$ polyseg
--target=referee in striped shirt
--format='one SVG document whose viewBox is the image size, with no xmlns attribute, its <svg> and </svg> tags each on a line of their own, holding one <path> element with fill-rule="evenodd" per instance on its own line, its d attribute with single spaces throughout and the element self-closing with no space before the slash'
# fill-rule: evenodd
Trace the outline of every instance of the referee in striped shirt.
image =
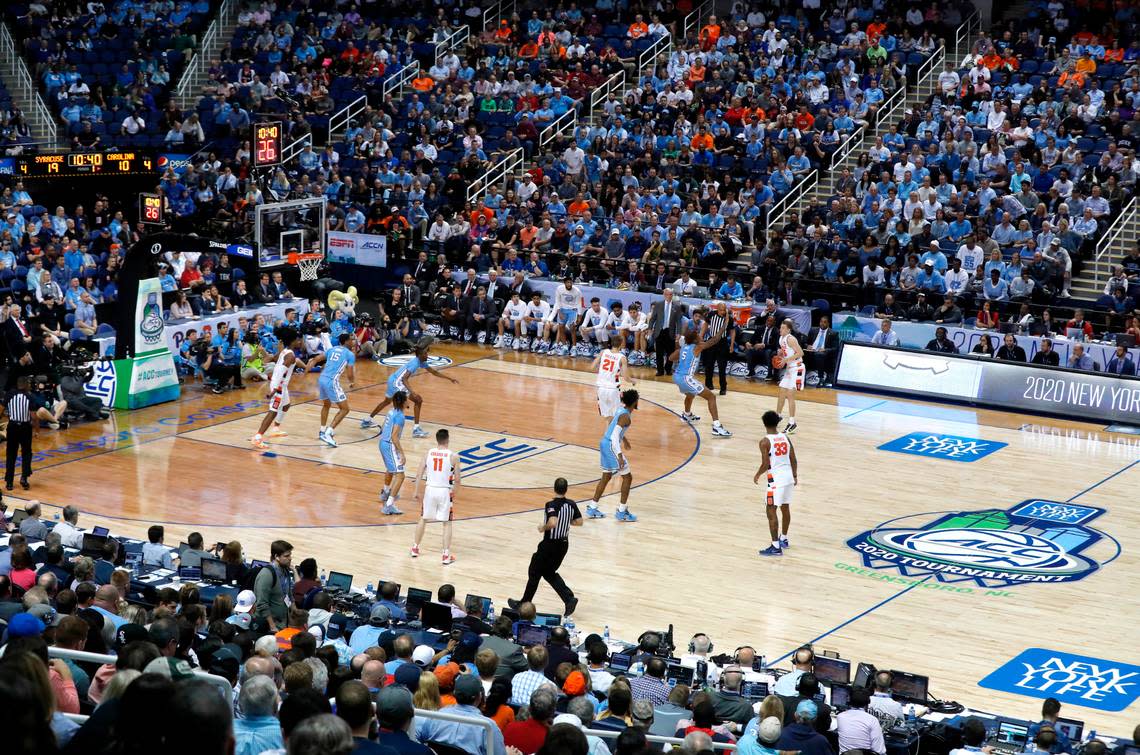
<svg viewBox="0 0 1140 755">
<path fill-rule="evenodd" d="M 28 479 L 32 473 L 31 463 L 32 455 L 32 419 L 39 404 L 30 393 L 30 380 L 28 376 L 20 376 L 17 382 L 17 389 L 7 397 L 4 409 L 9 419 L 6 434 L 7 449 L 5 481 L 7 490 L 12 490 L 17 455 L 22 456 L 22 469 L 20 484 L 23 489 L 29 489 Z"/>
<path fill-rule="evenodd" d="M 544 523 L 537 528 L 543 537 L 531 559 L 528 571 L 528 581 L 521 600 L 508 600 L 510 607 L 517 608 L 520 603 L 532 601 L 537 590 L 540 580 L 545 579 L 564 602 L 564 616 L 570 616 L 579 602 L 558 572 L 568 551 L 568 542 L 570 527 L 583 526 L 583 517 L 576 503 L 565 497 L 568 489 L 567 479 L 559 477 L 554 484 L 555 498 L 546 504 Z"/>
<path fill-rule="evenodd" d="M 717 302 L 707 316 L 702 324 L 701 341 L 707 341 L 717 336 L 721 336 L 721 340 L 713 346 L 702 351 L 700 356 L 703 362 L 705 374 L 705 384 L 709 391 L 713 390 L 713 371 L 717 368 L 719 375 L 719 395 L 726 395 L 727 389 L 727 365 L 730 349 L 728 330 L 731 324 L 728 316 L 727 305 L 723 302 Z"/>
</svg>

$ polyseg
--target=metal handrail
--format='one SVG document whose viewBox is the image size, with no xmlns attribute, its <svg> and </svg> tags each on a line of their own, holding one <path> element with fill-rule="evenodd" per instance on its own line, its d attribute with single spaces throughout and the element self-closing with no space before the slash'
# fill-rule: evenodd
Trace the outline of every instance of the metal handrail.
<svg viewBox="0 0 1140 755">
<path fill-rule="evenodd" d="M 43 100 L 27 66 L 23 59 L 6 23 L 0 23 L 0 57 L 6 69 L 15 76 L 18 91 L 30 105 L 31 110 L 28 115 L 31 121 L 29 125 L 36 127 L 38 132 L 54 147 L 57 143 L 57 128 L 53 116 Z"/>
<path fill-rule="evenodd" d="M 313 146 L 313 141 L 311 132 L 305 134 L 282 149 L 282 162 L 286 163 L 290 162 L 300 154 L 306 146 Z"/>
<path fill-rule="evenodd" d="M 438 65 L 446 54 L 467 42 L 470 36 L 470 31 L 469 27 L 465 25 L 461 25 L 453 30 L 442 42 L 435 43 L 435 64 Z"/>
<path fill-rule="evenodd" d="M 865 137 L 865 128 L 859 127 L 848 136 L 833 153 L 831 161 L 831 167 L 832 171 L 851 156 L 862 143 Z"/>
<path fill-rule="evenodd" d="M 515 0 L 497 0 L 484 10 L 482 18 L 483 30 L 486 31 L 493 28 L 500 19 L 509 15 L 513 12 L 515 5 Z"/>
<path fill-rule="evenodd" d="M 960 65 L 965 56 L 969 51 L 971 36 L 981 27 L 981 19 L 980 14 L 976 9 L 955 29 L 954 54 L 955 58 L 953 62 L 956 66 Z M 965 44 L 965 50 L 962 49 Z"/>
<path fill-rule="evenodd" d="M 504 180 L 524 163 L 524 154 L 522 148 L 516 148 L 504 156 L 501 160 L 490 167 L 487 171 L 468 186 L 467 195 L 468 201 L 474 201 L 485 194 L 488 188 L 500 181 Z"/>
<path fill-rule="evenodd" d="M 701 19 L 711 14 L 715 8 L 715 4 L 714 0 L 704 0 L 685 17 L 682 24 L 682 39 L 687 39 L 690 32 L 700 27 Z"/>
<path fill-rule="evenodd" d="M 649 742 L 673 745 L 679 747 L 683 745 L 684 740 L 680 738 L 657 735 L 646 734 L 645 739 Z M 590 736 L 597 736 L 604 739 L 615 739 L 619 737 L 622 732 L 614 730 L 604 729 L 594 729 L 587 727 L 585 733 Z M 735 751 L 738 748 L 736 744 L 724 742 L 724 743 L 713 741 L 712 746 L 713 750 Z"/>
<path fill-rule="evenodd" d="M 403 67 L 400 72 L 386 79 L 383 85 L 382 92 L 382 96 L 386 99 L 389 94 L 401 95 L 404 88 L 407 84 L 418 76 L 421 68 L 420 64 L 418 60 L 412 60 Z"/>
<path fill-rule="evenodd" d="M 491 755 L 495 754 L 495 740 L 493 732 L 497 725 L 492 719 L 485 717 L 466 716 L 448 713 L 437 710 L 430 710 L 415 708 L 415 718 L 432 719 L 456 724 L 478 726 L 484 730 L 484 755 Z"/>
<path fill-rule="evenodd" d="M 207 70 L 209 64 L 208 53 L 219 37 L 221 28 L 232 15 L 233 11 L 234 0 L 223 0 L 218 13 L 205 32 L 192 57 L 187 61 L 186 66 L 175 90 L 176 97 L 182 100 L 190 96 L 190 88 L 200 75 Z"/>
<path fill-rule="evenodd" d="M 924 99 L 935 91 L 937 72 L 944 62 L 946 57 L 945 45 L 941 45 L 918 69 L 916 75 L 915 90 L 920 99 Z"/>
<path fill-rule="evenodd" d="M 328 126 L 328 143 L 334 142 L 334 135 L 341 130 L 346 130 L 353 119 L 367 108 L 367 97 L 362 95 L 329 118 Z"/>
<path fill-rule="evenodd" d="M 887 132 L 891 123 L 896 123 L 899 119 L 898 111 L 905 108 L 907 99 L 905 86 L 902 86 L 884 100 L 876 115 L 874 129 L 875 136 Z"/>
<path fill-rule="evenodd" d="M 540 148 L 546 147 L 553 140 L 571 130 L 579 115 L 578 111 L 572 108 L 547 125 L 540 133 L 539 138 L 539 144 Z M 583 115 L 584 118 L 588 113 Z"/>
<path fill-rule="evenodd" d="M 786 194 L 773 204 L 767 215 L 767 230 L 776 227 L 786 214 L 795 208 L 802 199 L 814 191 L 819 179 L 819 174 L 818 170 L 813 169 L 789 190 Z"/>
<path fill-rule="evenodd" d="M 601 103 L 605 100 L 608 95 L 613 92 L 620 92 L 624 89 L 626 77 L 625 70 L 621 69 L 599 86 L 591 92 L 589 106 L 590 114 Z"/>
<path fill-rule="evenodd" d="M 1140 211 L 1140 197 L 1134 196 L 1117 216 L 1097 241 L 1094 262 L 1094 280 L 1098 290 L 1102 291 L 1112 273 L 1112 267 L 1111 263 L 1106 266 L 1102 266 L 1102 257 L 1111 251 L 1129 224 L 1140 222 L 1137 216 Z"/>
<path fill-rule="evenodd" d="M 75 661 L 102 664 L 115 664 L 117 659 L 114 655 L 102 654 L 56 647 L 48 647 L 49 656 L 69 659 Z M 225 698 L 227 705 L 232 705 L 233 697 L 233 688 L 227 680 L 220 676 L 207 673 L 199 669 L 195 669 L 195 674 L 220 690 Z"/>
<path fill-rule="evenodd" d="M 672 37 L 668 32 L 653 42 L 638 56 L 637 63 L 637 71 L 641 74 L 645 73 L 647 68 L 652 66 L 649 71 L 651 74 L 659 55 L 663 54 L 667 56 L 672 50 L 673 42 Z"/>
</svg>

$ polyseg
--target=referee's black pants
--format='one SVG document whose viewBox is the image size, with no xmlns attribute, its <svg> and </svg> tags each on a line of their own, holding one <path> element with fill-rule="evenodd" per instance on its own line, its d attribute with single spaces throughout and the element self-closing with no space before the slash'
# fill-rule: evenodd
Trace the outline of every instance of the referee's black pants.
<svg viewBox="0 0 1140 755">
<path fill-rule="evenodd" d="M 701 353 L 701 357 L 704 367 L 706 388 L 713 390 L 713 372 L 714 368 L 718 371 L 720 392 L 727 392 L 727 367 L 729 351 L 728 343 L 722 339 L 717 344 Z"/>
<path fill-rule="evenodd" d="M 574 599 L 574 593 L 557 572 L 561 565 L 568 551 L 568 539 L 550 540 L 543 539 L 539 544 L 531 559 L 528 571 L 528 580 L 521 601 L 532 601 L 537 590 L 540 580 L 545 579 L 566 604 Z"/>
<path fill-rule="evenodd" d="M 5 481 L 9 487 L 13 484 L 17 455 L 22 455 L 22 468 L 21 479 L 25 480 L 32 475 L 32 437 L 33 431 L 31 423 L 14 422 L 10 421 L 7 426 L 7 455 Z"/>
</svg>

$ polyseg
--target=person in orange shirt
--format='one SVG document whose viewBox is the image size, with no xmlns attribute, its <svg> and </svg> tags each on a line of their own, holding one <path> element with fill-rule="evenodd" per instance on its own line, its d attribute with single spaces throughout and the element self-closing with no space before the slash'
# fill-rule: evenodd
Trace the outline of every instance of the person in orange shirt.
<svg viewBox="0 0 1140 755">
<path fill-rule="evenodd" d="M 1123 62 L 1124 56 L 1124 49 L 1118 47 L 1106 49 L 1104 57 L 1105 62 L 1113 62 L 1118 63 Z"/>
<path fill-rule="evenodd" d="M 519 57 L 526 59 L 533 59 L 537 57 L 539 53 L 539 45 L 533 40 L 528 40 L 521 45 L 519 49 Z"/>
<path fill-rule="evenodd" d="M 692 137 L 690 144 L 692 151 L 712 150 L 714 143 L 713 137 L 707 131 L 707 126 L 702 125 L 700 131 Z"/>
<path fill-rule="evenodd" d="M 427 71 L 421 69 L 420 73 L 412 82 L 412 88 L 419 92 L 428 93 L 435 87 L 435 80 L 429 75 Z"/>
<path fill-rule="evenodd" d="M 590 209 L 589 203 L 579 194 L 574 201 L 569 204 L 567 208 L 569 214 L 573 217 L 578 217 Z"/>
<path fill-rule="evenodd" d="M 688 73 L 687 82 L 691 88 L 704 82 L 707 74 L 707 70 L 703 61 L 698 57 L 691 65 Z"/>
<path fill-rule="evenodd" d="M 1007 70 L 1011 72 L 1015 72 L 1019 70 L 1020 66 L 1020 62 L 1015 53 L 1011 49 L 1007 51 L 1005 56 L 1002 60 L 1002 66 Z"/>
<path fill-rule="evenodd" d="M 1057 86 L 1064 88 L 1073 85 L 1080 87 L 1085 85 L 1086 78 L 1085 74 L 1077 70 L 1065 71 L 1059 78 Z"/>
<path fill-rule="evenodd" d="M 1077 60 L 1074 66 L 1075 70 L 1083 74 L 1095 73 L 1097 67 L 1095 62 L 1089 57 L 1087 53 L 1083 52 Z"/>
<path fill-rule="evenodd" d="M 700 29 L 698 36 L 699 43 L 702 50 L 709 50 L 715 47 L 721 35 L 721 28 L 715 15 L 710 15 L 708 23 Z"/>
<path fill-rule="evenodd" d="M 478 207 L 470 213 L 470 223 L 473 228 L 476 224 L 477 226 L 478 219 L 481 214 L 488 222 L 494 218 L 494 211 L 486 207 L 481 199 Z"/>
<path fill-rule="evenodd" d="M 870 45 L 874 45 L 886 30 L 887 26 L 884 22 L 878 21 L 873 21 L 868 26 L 866 30 L 866 36 Z"/>
<path fill-rule="evenodd" d="M 981 59 L 982 64 L 991 71 L 995 71 L 1002 65 L 1003 59 L 994 48 L 991 51 Z"/>
<path fill-rule="evenodd" d="M 802 132 L 811 130 L 814 124 L 814 117 L 807 109 L 807 105 L 801 105 L 798 112 L 794 116 L 793 122 L 796 128 Z"/>
<path fill-rule="evenodd" d="M 632 39 L 638 39 L 648 35 L 648 25 L 644 22 L 642 14 L 638 14 L 635 18 L 635 21 L 628 26 L 628 36 Z"/>
<path fill-rule="evenodd" d="M 513 32 L 507 20 L 503 19 L 500 23 L 499 27 L 495 30 L 494 37 L 497 42 L 509 42 L 513 35 Z"/>
</svg>

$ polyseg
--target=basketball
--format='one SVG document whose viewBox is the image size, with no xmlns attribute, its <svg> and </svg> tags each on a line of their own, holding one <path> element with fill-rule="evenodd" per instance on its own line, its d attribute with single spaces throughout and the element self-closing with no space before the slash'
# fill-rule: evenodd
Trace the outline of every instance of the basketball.
<svg viewBox="0 0 1140 755">
<path fill-rule="evenodd" d="M 772 361 L 772 365 L 774 369 L 781 369 L 784 367 L 785 361 L 782 355 L 778 354 L 773 356 Z"/>
</svg>

